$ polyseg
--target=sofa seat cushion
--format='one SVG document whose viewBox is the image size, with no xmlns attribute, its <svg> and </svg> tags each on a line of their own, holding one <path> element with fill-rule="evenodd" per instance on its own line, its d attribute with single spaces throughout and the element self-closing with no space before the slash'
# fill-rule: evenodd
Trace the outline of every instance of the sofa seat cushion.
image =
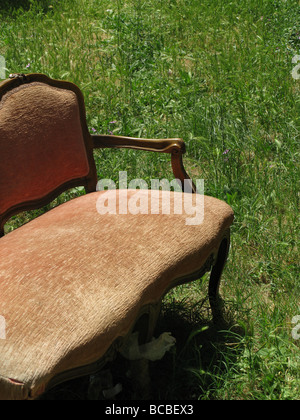
<svg viewBox="0 0 300 420">
<path fill-rule="evenodd" d="M 172 210 L 174 203 L 186 196 L 191 197 L 196 209 L 196 195 L 161 191 L 150 199 L 151 191 L 139 191 L 140 200 L 133 206 L 136 190 L 119 190 L 92 193 L 72 200 L 53 209 L 0 239 L 0 315 L 5 321 L 5 338 L 0 339 L 0 399 L 21 399 L 36 398 L 45 388 L 51 379 L 62 372 L 93 363 L 101 358 L 118 337 L 125 337 L 131 329 L 142 308 L 146 305 L 157 302 L 171 286 L 175 279 L 188 275 L 199 270 L 211 253 L 216 251 L 224 231 L 231 225 L 233 218 L 232 210 L 227 204 L 212 197 L 204 196 L 204 218 L 201 224 L 187 225 L 187 213 L 177 214 Z M 116 211 L 111 214 L 101 214 L 104 205 L 108 205 L 109 194 L 117 196 Z M 161 209 L 155 214 L 141 210 L 147 198 Z M 170 214 L 163 214 L 163 198 L 169 198 L 171 205 Z M 122 215 L 119 206 L 131 201 L 131 212 Z"/>
</svg>

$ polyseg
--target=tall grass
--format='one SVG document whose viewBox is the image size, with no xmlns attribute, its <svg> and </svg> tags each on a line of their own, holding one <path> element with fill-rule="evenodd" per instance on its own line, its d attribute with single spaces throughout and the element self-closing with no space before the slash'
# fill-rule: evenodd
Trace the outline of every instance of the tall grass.
<svg viewBox="0 0 300 420">
<path fill-rule="evenodd" d="M 166 297 L 158 330 L 171 329 L 178 340 L 177 350 L 153 367 L 153 379 L 157 384 L 157 398 L 233 399 L 299 399 L 299 342 L 292 337 L 292 318 L 300 313 L 300 292 L 298 255 L 299 233 L 299 102 L 300 81 L 292 78 L 292 58 L 300 52 L 299 3 L 295 0 L 246 0 L 242 2 L 207 0 L 116 0 L 30 1 L 17 3 L 5 2 L 0 7 L 0 54 L 5 56 L 8 72 L 42 72 L 54 78 L 69 80 L 79 85 L 85 96 L 88 122 L 91 132 L 147 137 L 183 137 L 187 144 L 186 167 L 193 178 L 205 178 L 205 193 L 227 201 L 235 211 L 230 258 L 224 274 L 222 291 L 230 327 L 218 332 L 210 323 L 210 316 L 202 282 L 179 288 Z M 172 178 L 168 156 L 128 151 L 104 150 L 96 154 L 99 177 L 118 179 L 118 170 L 127 170 L 130 178 Z M 15 218 L 6 227 L 7 232 L 30 217 L 26 214 Z"/>
</svg>

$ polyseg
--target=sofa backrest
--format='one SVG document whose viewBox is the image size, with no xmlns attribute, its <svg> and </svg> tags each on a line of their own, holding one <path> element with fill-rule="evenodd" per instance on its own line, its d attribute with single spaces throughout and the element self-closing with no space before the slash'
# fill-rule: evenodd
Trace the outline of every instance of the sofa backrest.
<svg viewBox="0 0 300 420">
<path fill-rule="evenodd" d="M 53 80 L 44 75 L 31 74 L 33 75 L 12 75 L 10 80 L 3 82 L 0 86 L 0 236 L 5 223 L 9 217 L 22 211 L 38 208 L 47 204 L 68 188 L 83 185 L 88 193 L 96 189 L 97 178 L 93 154 L 92 140 L 87 128 L 83 96 L 78 87 L 71 83 Z"/>
</svg>

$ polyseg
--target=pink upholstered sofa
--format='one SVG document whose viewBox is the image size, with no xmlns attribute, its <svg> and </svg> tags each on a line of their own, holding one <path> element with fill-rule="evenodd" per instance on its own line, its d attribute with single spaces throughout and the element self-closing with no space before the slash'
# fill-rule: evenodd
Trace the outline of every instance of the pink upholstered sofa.
<svg viewBox="0 0 300 420">
<path fill-rule="evenodd" d="M 53 80 L 43 74 L 15 75 L 0 85 L 0 312 L 5 329 L 0 338 L 0 399 L 35 399 L 48 389 L 61 382 L 97 371 L 112 359 L 126 338 L 139 324 L 138 320 L 142 317 L 148 321 L 140 331 L 146 341 L 152 337 L 161 299 L 174 286 L 197 279 L 210 270 L 209 294 L 214 320 L 220 316 L 218 292 L 221 274 L 226 261 L 229 247 L 229 230 L 233 220 L 233 212 L 226 203 L 209 196 L 203 197 L 204 215 L 202 223 L 195 225 L 186 225 L 187 214 L 157 212 L 103 214 L 97 210 L 98 199 L 107 191 L 96 191 L 97 175 L 93 153 L 94 148 L 115 148 L 124 147 L 170 154 L 174 175 L 183 185 L 189 178 L 183 167 L 184 142 L 179 139 L 151 140 L 90 134 L 87 127 L 83 95 L 77 86 L 71 83 Z M 43 207 L 65 190 L 84 185 L 86 194 L 54 208 L 19 228 L 5 235 L 5 223 L 14 215 L 23 211 Z M 172 206 L 186 196 L 197 206 L 197 191 L 190 181 L 191 192 L 160 192 L 153 198 L 149 190 L 143 191 L 144 196 L 155 200 L 159 209 L 166 193 Z M 117 203 L 125 204 L 137 191 L 116 190 Z"/>
</svg>

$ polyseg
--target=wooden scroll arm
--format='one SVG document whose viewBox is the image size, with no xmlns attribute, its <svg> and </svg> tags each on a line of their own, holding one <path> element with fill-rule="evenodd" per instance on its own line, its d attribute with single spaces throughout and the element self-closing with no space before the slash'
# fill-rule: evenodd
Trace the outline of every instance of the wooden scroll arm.
<svg viewBox="0 0 300 420">
<path fill-rule="evenodd" d="M 196 188 L 189 176 L 185 170 L 182 157 L 186 150 L 184 141 L 178 138 L 170 139 L 153 139 L 137 138 L 109 135 L 92 135 L 93 145 L 94 148 L 127 148 L 137 150 L 166 153 L 170 153 L 173 172 L 176 179 L 180 180 L 180 186 L 184 192 L 197 193 Z"/>
</svg>

